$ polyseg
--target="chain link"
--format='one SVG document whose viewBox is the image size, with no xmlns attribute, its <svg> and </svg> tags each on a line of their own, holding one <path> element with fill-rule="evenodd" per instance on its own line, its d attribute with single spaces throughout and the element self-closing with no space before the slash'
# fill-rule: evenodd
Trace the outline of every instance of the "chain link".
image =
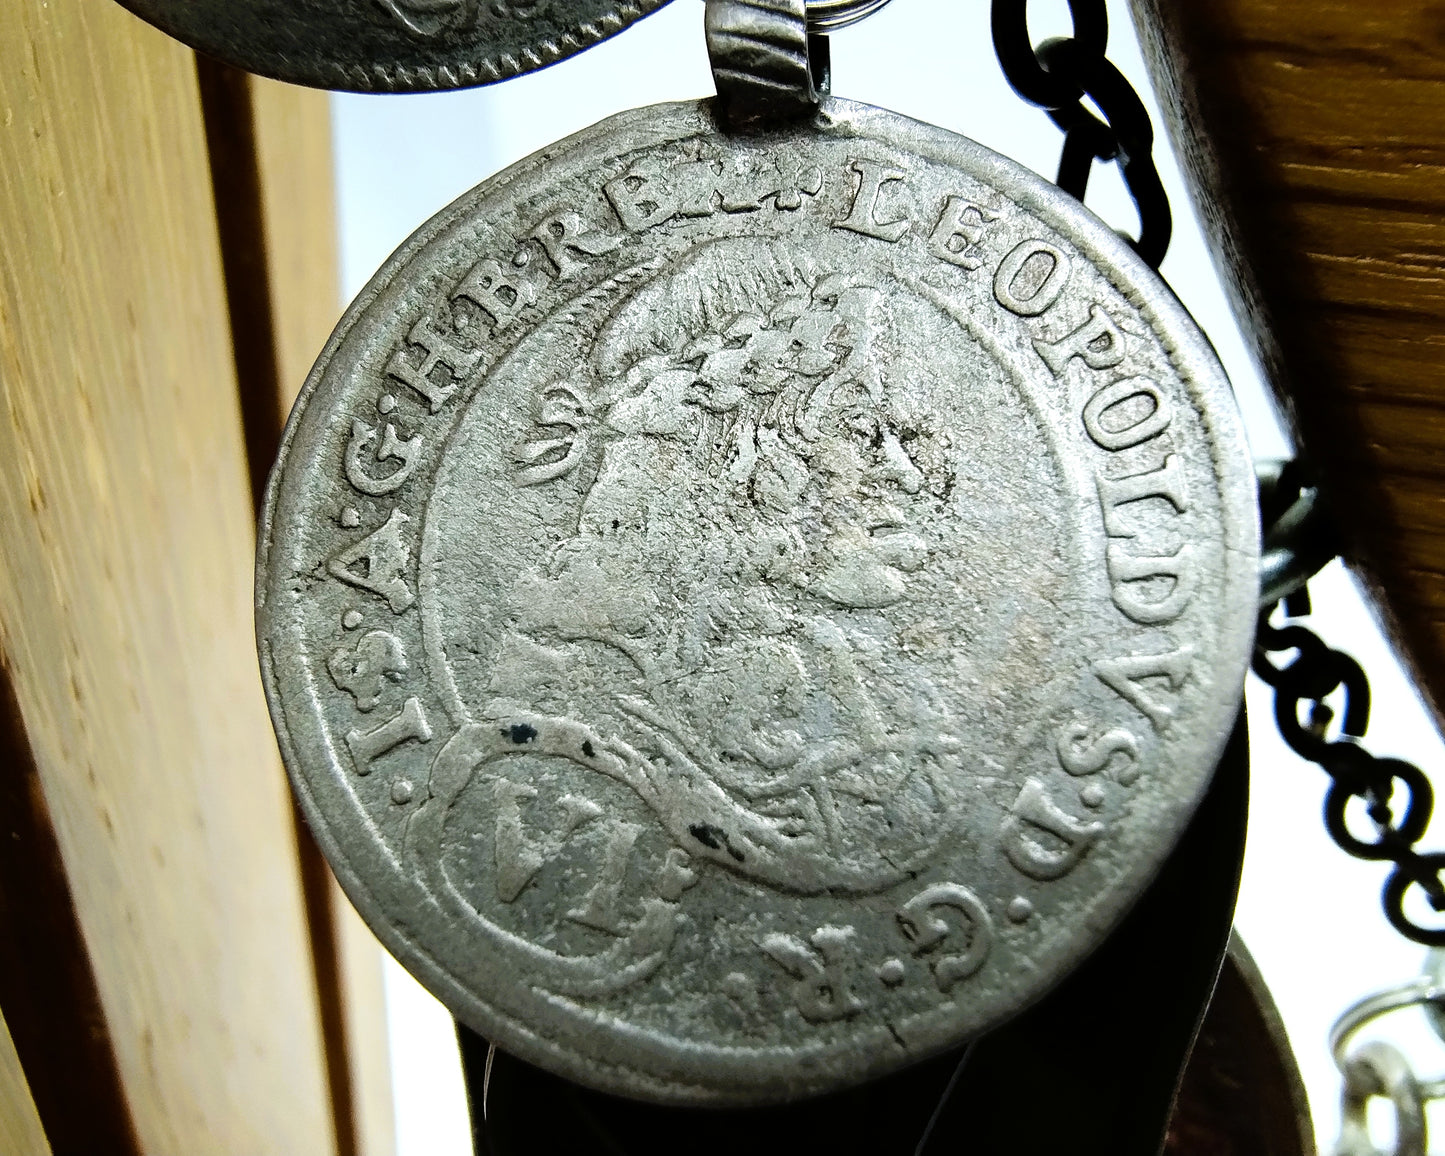
<svg viewBox="0 0 1445 1156">
<path fill-rule="evenodd" d="M 1321 766 L 1332 780 L 1324 806 L 1325 827 L 1336 843 L 1353 857 L 1394 863 L 1381 897 L 1388 920 L 1404 937 L 1431 947 L 1445 947 L 1445 928 L 1423 928 L 1405 911 L 1411 885 L 1421 888 L 1434 911 L 1445 913 L 1445 853 L 1420 853 L 1414 846 L 1428 829 L 1434 794 L 1424 771 L 1404 760 L 1374 756 L 1360 745 L 1369 722 L 1370 690 L 1365 672 L 1351 656 L 1333 649 L 1295 619 L 1309 615 L 1308 577 L 1337 553 L 1312 487 L 1302 485 L 1294 462 L 1261 477 L 1264 533 L 1264 610 L 1260 618 L 1252 669 L 1274 689 L 1276 722 L 1285 741 L 1300 756 Z M 1029 0 L 992 0 L 991 23 L 995 50 L 1007 81 L 1023 99 L 1043 108 L 1065 136 L 1056 184 L 1082 201 L 1095 160 L 1116 161 L 1139 214 L 1140 234 L 1130 245 L 1156 270 L 1167 250 L 1173 225 L 1170 208 L 1152 156 L 1153 132 L 1145 106 L 1128 81 L 1107 58 L 1108 24 L 1105 0 L 1068 0 L 1073 35 L 1033 45 L 1028 28 Z M 1357 799 L 1375 828 L 1374 838 L 1360 838 L 1350 829 L 1348 814 Z M 1336 713 L 1324 701 L 1337 690 L 1345 695 L 1337 740 L 1325 737 Z M 1270 617 L 1281 609 L 1286 625 L 1274 626 Z M 1394 801 L 1397 788 L 1404 790 L 1398 814 Z M 1270 656 L 1294 654 L 1279 666 Z M 1103 118 L 1084 105 L 1087 97 Z"/>
<path fill-rule="evenodd" d="M 1073 35 L 1033 45 L 1028 29 L 1028 0 L 993 0 L 991 20 L 995 49 L 1006 79 L 1022 98 L 1043 108 L 1065 135 L 1056 184 L 1081 201 L 1095 160 L 1116 162 L 1140 218 L 1139 238 L 1129 243 L 1150 267 L 1157 269 L 1167 250 L 1172 230 L 1171 210 L 1152 157 L 1153 131 L 1146 108 L 1124 75 L 1106 57 L 1108 24 L 1105 0 L 1068 0 Z M 1084 105 L 1087 97 L 1103 118 Z"/>
<path fill-rule="evenodd" d="M 1371 693 L 1366 673 L 1354 658 L 1327 645 L 1319 636 L 1295 620 L 1310 615 L 1308 589 L 1302 586 L 1278 603 L 1285 623 L 1277 627 L 1270 621 L 1275 608 L 1266 609 L 1260 619 L 1253 662 L 1254 673 L 1274 689 L 1276 725 L 1287 744 L 1301 757 L 1320 766 L 1332 779 L 1324 805 L 1325 828 L 1339 847 L 1356 858 L 1394 863 L 1381 898 L 1387 919 L 1403 936 L 1428 947 L 1445 947 L 1445 928 L 1428 928 L 1416 923 L 1404 907 L 1411 885 L 1421 888 L 1434 911 L 1445 912 L 1445 853 L 1420 853 L 1415 847 L 1428 828 L 1433 808 L 1433 789 L 1422 769 L 1401 759 L 1376 757 L 1361 745 L 1370 721 Z M 1349 810 L 1358 799 L 1374 828 L 1374 838 L 1362 838 L 1349 828 Z M 1338 713 L 1325 701 L 1338 690 L 1343 693 L 1343 708 Z M 1338 717 L 1339 738 L 1329 739 L 1328 730 Z M 1270 656 L 1294 655 L 1280 664 Z"/>
<path fill-rule="evenodd" d="M 1266 608 L 1260 618 L 1252 669 L 1274 689 L 1276 721 L 1283 739 L 1302 757 L 1321 766 L 1333 780 L 1323 809 L 1326 829 L 1340 847 L 1355 857 L 1395 864 L 1381 896 L 1387 917 L 1400 934 L 1423 945 L 1445 947 L 1445 928 L 1420 927 L 1405 910 L 1411 885 L 1421 888 L 1434 911 L 1445 913 L 1445 853 L 1420 853 L 1414 846 L 1426 832 L 1434 804 L 1429 778 L 1413 763 L 1373 755 L 1359 745 L 1368 725 L 1371 692 L 1365 672 L 1353 658 L 1328 646 L 1309 629 L 1291 620 L 1309 615 L 1308 576 L 1335 554 L 1333 541 L 1321 527 L 1314 490 L 1300 483 L 1293 464 L 1262 480 Z M 1095 160 L 1116 161 L 1139 214 L 1140 234 L 1131 244 L 1143 260 L 1157 269 L 1167 249 L 1172 229 L 1170 207 L 1152 157 L 1153 130 L 1142 100 L 1107 56 L 1108 24 L 1105 0 L 1068 0 L 1073 35 L 1033 45 L 1028 28 L 1029 0 L 992 0 L 991 21 L 995 50 L 1006 78 L 1020 97 L 1043 108 L 1065 136 L 1056 183 L 1081 201 Z M 1349 827 L 1348 812 L 1358 799 L 1375 828 L 1374 838 L 1360 838 Z M 1324 701 L 1339 689 L 1345 700 L 1337 740 L 1325 737 L 1335 713 Z M 1276 627 L 1270 619 L 1281 608 L 1286 624 Z M 1294 655 L 1279 666 L 1270 655 Z M 1404 792 L 1398 813 L 1394 802 L 1397 788 Z M 1103 117 L 1085 106 L 1086 97 Z"/>
</svg>

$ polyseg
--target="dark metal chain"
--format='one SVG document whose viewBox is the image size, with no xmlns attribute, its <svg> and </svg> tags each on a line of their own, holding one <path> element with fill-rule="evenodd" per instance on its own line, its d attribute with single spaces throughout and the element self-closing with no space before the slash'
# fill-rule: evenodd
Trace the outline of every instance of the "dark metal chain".
<svg viewBox="0 0 1445 1156">
<path fill-rule="evenodd" d="M 1172 230 L 1171 210 L 1152 157 L 1153 131 L 1146 108 L 1126 78 L 1106 57 L 1108 26 L 1105 0 L 1067 0 L 1073 23 L 1073 36 L 1047 40 L 1035 48 L 1028 33 L 1028 0 L 992 0 L 992 32 L 996 52 L 1006 79 L 1022 98 L 1043 108 L 1066 135 L 1056 180 L 1060 188 L 1083 201 L 1094 160 L 1116 161 L 1141 221 L 1138 239 L 1129 242 L 1142 259 L 1157 270 L 1167 250 Z M 1092 101 L 1103 119 L 1084 104 L 1085 97 Z"/>
<path fill-rule="evenodd" d="M 1425 772 L 1404 760 L 1375 757 L 1360 745 L 1369 721 L 1370 693 L 1367 677 L 1357 662 L 1293 620 L 1310 614 L 1306 578 L 1337 553 L 1323 531 L 1312 488 L 1301 484 L 1294 463 L 1267 478 L 1261 492 L 1267 598 L 1284 593 L 1260 618 L 1252 669 L 1275 690 L 1275 718 L 1282 736 L 1296 753 L 1322 767 L 1332 779 L 1324 807 L 1325 826 L 1337 845 L 1355 857 L 1394 863 L 1382 896 L 1386 916 L 1403 936 L 1427 946 L 1445 946 L 1445 928 L 1420 927 L 1404 909 L 1410 886 L 1419 886 L 1435 911 L 1445 913 L 1445 853 L 1421 853 L 1414 848 L 1429 826 L 1434 794 Z M 1094 161 L 1116 161 L 1139 214 L 1140 234 L 1131 246 L 1152 268 L 1160 265 L 1172 234 L 1171 210 L 1152 158 L 1153 133 L 1147 111 L 1129 82 L 1107 58 L 1108 24 L 1105 0 L 1068 0 L 1074 35 L 1033 45 L 1028 29 L 1028 0 L 992 0 L 992 31 L 996 53 L 1007 80 L 1022 98 L 1043 108 L 1066 135 L 1056 184 L 1082 201 Z M 1348 810 L 1359 799 L 1375 829 L 1374 839 L 1361 839 L 1349 829 Z M 1335 715 L 1324 700 L 1339 689 L 1345 694 L 1338 739 L 1325 737 Z M 1286 625 L 1270 623 L 1274 610 L 1282 610 Z M 1294 655 L 1280 666 L 1270 655 Z M 1083 103 L 1087 97 L 1102 115 L 1102 119 Z M 1399 809 L 1394 802 L 1397 788 L 1404 792 Z"/>
<path fill-rule="evenodd" d="M 1420 853 L 1414 846 L 1427 831 L 1433 808 L 1433 788 L 1423 771 L 1405 760 L 1377 757 L 1360 745 L 1369 724 L 1371 693 L 1366 673 L 1353 657 L 1332 648 L 1297 620 L 1311 613 L 1307 589 L 1301 581 L 1297 588 L 1260 616 L 1252 670 L 1274 689 L 1276 723 L 1283 738 L 1297 754 L 1323 768 L 1332 780 L 1324 805 L 1325 827 L 1335 843 L 1352 856 L 1395 864 L 1381 896 L 1388 920 L 1401 934 L 1418 943 L 1434 947 L 1445 946 L 1445 928 L 1421 927 L 1405 910 L 1405 898 L 1412 884 L 1421 888 L 1434 911 L 1445 912 L 1445 853 Z M 1307 490 L 1292 463 L 1260 489 L 1266 547 L 1279 526 L 1287 526 Z M 1314 559 L 1311 570 L 1334 552 L 1323 545 L 1316 524 L 1297 529 L 1298 552 Z M 1374 828 L 1374 838 L 1361 838 L 1349 828 L 1348 811 L 1357 799 Z M 1338 690 L 1344 694 L 1337 739 L 1326 737 L 1338 714 L 1324 701 Z M 1270 619 L 1280 609 L 1285 624 L 1276 627 Z M 1285 656 L 1294 653 L 1283 663 L 1270 656 Z"/>
</svg>

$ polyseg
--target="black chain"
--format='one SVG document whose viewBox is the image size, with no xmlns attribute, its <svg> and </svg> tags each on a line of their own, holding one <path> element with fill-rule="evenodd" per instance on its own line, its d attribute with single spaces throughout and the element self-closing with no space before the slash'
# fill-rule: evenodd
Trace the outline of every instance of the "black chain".
<svg viewBox="0 0 1445 1156">
<path fill-rule="evenodd" d="M 1420 853 L 1414 846 L 1429 828 L 1434 794 L 1425 773 L 1408 761 L 1374 756 L 1360 745 L 1369 724 L 1371 696 L 1368 678 L 1356 659 L 1327 645 L 1309 629 L 1293 620 L 1310 615 L 1308 589 L 1302 586 L 1260 617 L 1252 670 L 1275 690 L 1275 721 L 1283 738 L 1299 756 L 1322 767 L 1332 780 L 1324 805 L 1324 822 L 1329 835 L 1344 851 L 1360 859 L 1392 862 L 1395 866 L 1383 889 L 1382 903 L 1389 922 L 1405 937 L 1429 947 L 1445 946 L 1445 928 L 1422 928 L 1405 910 L 1405 897 L 1412 883 L 1421 888 L 1435 912 L 1445 912 L 1445 853 Z M 1362 839 L 1349 829 L 1347 811 L 1358 798 L 1375 828 L 1374 839 Z M 1276 487 L 1261 512 L 1268 527 L 1293 498 Z M 1343 691 L 1343 708 L 1339 715 L 1339 737 L 1331 741 L 1326 735 L 1337 714 L 1324 700 L 1338 690 Z M 1398 815 L 1394 802 L 1397 783 L 1405 795 Z M 1281 609 L 1285 624 L 1277 627 L 1270 621 L 1275 609 Z M 1279 665 L 1270 656 L 1291 653 L 1295 656 Z M 1288 489 L 1298 496 L 1298 482 Z"/>
<path fill-rule="evenodd" d="M 1414 847 L 1429 826 L 1434 796 L 1428 777 L 1411 762 L 1374 756 L 1359 745 L 1369 721 L 1370 691 L 1366 673 L 1352 657 L 1329 647 L 1312 631 L 1292 620 L 1309 615 L 1309 595 L 1302 579 L 1335 554 L 1333 545 L 1323 540 L 1318 519 L 1300 503 L 1307 491 L 1293 464 L 1261 492 L 1266 554 L 1278 546 L 1289 559 L 1265 567 L 1266 578 L 1299 587 L 1260 616 L 1252 669 L 1275 690 L 1275 718 L 1284 740 L 1302 757 L 1321 766 L 1332 777 L 1324 808 L 1325 827 L 1338 846 L 1357 858 L 1394 863 L 1381 897 L 1388 920 L 1402 935 L 1424 945 L 1445 947 L 1445 928 L 1420 927 L 1404 909 L 1410 885 L 1420 886 L 1434 911 L 1445 913 L 1445 853 L 1420 853 Z M 1106 57 L 1108 26 L 1105 0 L 1068 0 L 1074 35 L 1033 45 L 1028 28 L 1028 0 L 992 0 L 992 31 L 996 53 L 1006 78 L 1021 98 L 1041 107 L 1066 134 L 1057 179 L 1059 187 L 1082 201 L 1094 160 L 1116 161 L 1139 214 L 1140 235 L 1131 245 L 1156 270 L 1168 248 L 1172 227 L 1170 207 L 1152 158 L 1153 133 L 1147 111 L 1129 82 Z M 1349 828 L 1346 811 L 1357 798 L 1375 827 L 1374 840 L 1358 838 Z M 1335 714 L 1324 699 L 1343 689 L 1345 706 L 1335 741 L 1325 736 Z M 1398 817 L 1392 803 L 1398 783 L 1404 792 L 1403 812 Z M 1287 623 L 1277 628 L 1269 620 L 1280 608 Z M 1291 653 L 1295 656 L 1279 666 L 1269 656 Z M 1084 105 L 1086 96 L 1103 115 L 1103 120 Z"/>
<path fill-rule="evenodd" d="M 1056 183 L 1082 202 L 1094 160 L 1116 161 L 1139 215 L 1139 238 L 1129 242 L 1142 259 L 1157 270 L 1168 248 L 1172 229 L 1171 210 L 1152 157 L 1153 129 L 1142 101 L 1122 73 L 1106 57 L 1108 26 L 1105 0 L 1067 0 L 1073 23 L 1073 36 L 1048 40 L 1034 48 L 1027 24 L 1028 0 L 992 0 L 992 32 L 996 53 L 1006 78 L 1020 97 L 1043 108 L 1065 136 Z M 1103 115 L 1103 120 L 1083 104 L 1086 96 Z"/>
</svg>

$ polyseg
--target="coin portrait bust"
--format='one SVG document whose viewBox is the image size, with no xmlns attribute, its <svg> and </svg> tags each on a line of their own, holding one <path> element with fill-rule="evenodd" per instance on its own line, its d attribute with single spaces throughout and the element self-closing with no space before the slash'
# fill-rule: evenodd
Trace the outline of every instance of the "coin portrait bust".
<svg viewBox="0 0 1445 1156">
<path fill-rule="evenodd" d="M 583 440 L 596 463 L 573 533 L 516 580 L 509 603 L 517 626 L 502 646 L 482 714 L 500 718 L 528 709 L 567 717 L 585 710 L 594 726 L 603 701 L 615 750 L 637 765 L 660 757 L 674 766 L 674 793 L 699 776 L 726 790 L 777 845 L 821 857 L 856 857 L 858 841 L 890 848 L 865 871 L 847 870 L 828 885 L 880 886 L 897 874 L 881 860 L 907 858 L 899 845 L 929 841 L 950 795 L 937 761 L 953 752 L 939 698 L 924 682 L 888 695 L 869 663 L 878 643 L 850 628 L 846 612 L 865 612 L 873 631 L 887 624 L 880 612 L 907 597 L 908 576 L 926 564 L 928 543 L 909 528 L 908 504 L 926 485 L 905 444 L 923 436 L 921 419 L 895 405 L 880 365 L 880 345 L 888 341 L 887 302 L 875 287 L 800 268 L 781 255 L 763 271 L 727 272 L 724 251 L 705 253 L 665 282 L 666 309 L 645 294 L 632 301 L 653 326 L 613 325 L 600 337 L 590 362 L 600 375 L 545 387 L 532 437 L 518 449 L 520 484 L 543 484 L 556 479 L 555 418 L 566 408 L 577 432 L 565 451 L 580 466 Z M 910 798 L 905 825 L 883 801 Z M 747 854 L 727 859 L 748 874 Z M 674 350 L 656 351 L 664 333 Z"/>
</svg>

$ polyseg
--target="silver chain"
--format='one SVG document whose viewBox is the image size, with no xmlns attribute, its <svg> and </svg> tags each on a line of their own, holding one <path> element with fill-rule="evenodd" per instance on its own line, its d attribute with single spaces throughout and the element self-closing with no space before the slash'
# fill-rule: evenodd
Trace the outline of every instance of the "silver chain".
<svg viewBox="0 0 1445 1156">
<path fill-rule="evenodd" d="M 1424 1156 L 1428 1149 L 1425 1107 L 1430 1101 L 1445 1098 L 1445 1078 L 1421 1081 L 1400 1049 L 1376 1039 L 1351 1048 L 1351 1040 L 1361 1029 L 1379 1017 L 1404 1008 L 1422 1007 L 1439 1037 L 1445 1041 L 1445 954 L 1438 949 L 1429 952 L 1422 977 L 1361 999 L 1340 1016 L 1330 1032 L 1329 1047 L 1343 1078 L 1340 1133 L 1332 1156 Z M 1395 1138 L 1389 1152 L 1381 1151 L 1370 1134 L 1368 1114 L 1370 1100 L 1381 1097 L 1391 1106 Z"/>
</svg>

